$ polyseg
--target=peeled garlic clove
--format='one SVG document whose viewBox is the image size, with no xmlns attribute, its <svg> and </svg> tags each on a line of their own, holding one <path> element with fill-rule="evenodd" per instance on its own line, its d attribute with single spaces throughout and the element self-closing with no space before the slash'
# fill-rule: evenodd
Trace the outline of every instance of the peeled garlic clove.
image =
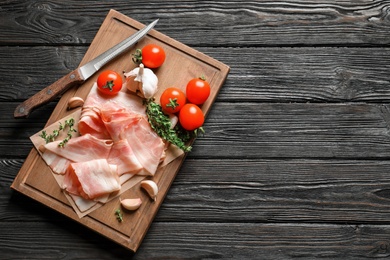
<svg viewBox="0 0 390 260">
<path fill-rule="evenodd" d="M 145 180 L 141 182 L 141 187 L 147 192 L 151 199 L 153 199 L 155 202 L 158 192 L 158 187 L 156 183 L 154 181 L 150 180 Z"/>
<path fill-rule="evenodd" d="M 142 204 L 142 200 L 140 198 L 137 198 L 133 199 L 127 199 L 121 200 L 121 204 L 125 209 L 130 210 L 134 210 L 138 209 L 141 205 Z"/>
<path fill-rule="evenodd" d="M 80 107 L 84 105 L 84 100 L 82 98 L 78 97 L 73 97 L 69 99 L 68 104 L 68 109 L 72 109 L 78 107 Z"/>
<path fill-rule="evenodd" d="M 178 116 L 177 116 L 173 114 L 169 114 L 169 119 L 171 123 L 171 129 L 173 129 L 176 125 L 177 124 L 179 119 Z"/>
</svg>

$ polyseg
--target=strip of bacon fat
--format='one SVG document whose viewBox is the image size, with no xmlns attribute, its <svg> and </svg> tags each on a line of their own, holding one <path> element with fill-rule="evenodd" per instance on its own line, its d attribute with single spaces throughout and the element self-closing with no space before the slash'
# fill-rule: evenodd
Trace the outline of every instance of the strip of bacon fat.
<svg viewBox="0 0 390 260">
<path fill-rule="evenodd" d="M 128 94 L 124 92 L 120 92 L 114 96 L 104 96 L 98 91 L 96 82 L 95 82 L 83 106 L 79 123 L 78 125 L 80 134 L 83 135 L 88 133 L 92 134 L 97 137 L 105 139 L 109 136 L 100 117 L 101 109 L 104 104 L 115 103 L 120 105 L 127 110 L 146 117 L 145 108 L 142 103 L 142 99 L 137 96 L 132 94 Z"/>
<path fill-rule="evenodd" d="M 127 125 L 122 137 L 127 140 L 130 146 L 136 157 L 141 164 L 144 168 L 150 175 L 154 175 L 156 171 L 164 152 L 164 143 L 160 137 L 156 134 L 150 126 L 149 122 L 145 118 L 141 118 L 141 119 L 131 124 Z"/>
<path fill-rule="evenodd" d="M 78 125 L 78 130 L 81 135 L 90 134 L 97 138 L 102 139 L 106 139 L 110 138 L 110 135 L 106 129 L 105 126 L 100 117 L 100 110 L 101 109 L 85 107 L 87 108 L 83 108 Z"/>
<path fill-rule="evenodd" d="M 131 173 L 135 174 L 136 173 L 142 169 L 142 166 L 135 155 L 129 144 L 127 140 L 122 140 L 117 142 L 112 146 L 111 151 L 108 158 L 108 162 L 111 164 L 117 165 L 118 167 L 118 174 L 121 175 L 125 173 Z"/>
<path fill-rule="evenodd" d="M 121 186 L 117 172 L 117 166 L 108 163 L 106 159 L 99 159 L 78 163 L 71 163 L 66 173 L 63 188 L 72 194 L 81 196 L 87 199 L 94 199 L 107 194 L 120 190 Z"/>
<path fill-rule="evenodd" d="M 91 90 L 84 103 L 83 108 L 100 108 L 101 105 L 107 102 L 115 102 L 122 105 L 130 111 L 141 114 L 145 114 L 145 108 L 142 102 L 142 99 L 137 96 L 133 94 L 129 94 L 125 92 L 118 92 L 117 95 L 113 96 L 102 95 L 97 88 L 97 83 L 95 82 L 91 89 Z"/>
<path fill-rule="evenodd" d="M 101 113 L 100 115 L 105 127 L 110 135 L 111 139 L 115 142 L 122 140 L 122 134 L 126 128 L 130 124 L 136 123 L 144 116 L 140 114 L 135 113 L 126 108 L 122 105 L 115 102 L 107 102 L 101 106 Z"/>
<path fill-rule="evenodd" d="M 60 156 L 48 150 L 46 150 L 42 153 L 42 157 L 46 163 L 52 170 L 54 173 L 59 174 L 65 174 L 65 173 L 71 162 L 71 161 Z"/>
<path fill-rule="evenodd" d="M 49 143 L 44 146 L 45 150 L 43 153 L 43 158 L 46 159 L 47 164 L 51 167 L 53 171 L 59 174 L 64 174 L 64 172 L 58 172 L 59 169 L 63 171 L 63 167 L 59 168 L 58 163 L 55 157 L 58 156 L 72 162 L 85 162 L 91 160 L 97 159 L 108 158 L 111 148 L 113 144 L 111 140 L 103 140 L 95 137 L 89 134 L 81 136 L 72 138 L 66 143 L 65 147 L 59 147 L 59 141 Z M 53 163 L 49 163 L 52 161 Z"/>
</svg>

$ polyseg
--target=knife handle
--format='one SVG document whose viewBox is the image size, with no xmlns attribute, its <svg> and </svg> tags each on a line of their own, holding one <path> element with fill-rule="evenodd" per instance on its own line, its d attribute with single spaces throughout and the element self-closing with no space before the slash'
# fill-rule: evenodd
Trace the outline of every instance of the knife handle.
<svg viewBox="0 0 390 260">
<path fill-rule="evenodd" d="M 71 87 L 80 84 L 84 81 L 79 72 L 77 68 L 76 70 L 72 71 L 66 75 L 49 86 L 43 89 L 31 97 L 26 100 L 17 107 L 14 112 L 14 118 L 28 117 L 33 110 L 51 101 Z"/>
</svg>

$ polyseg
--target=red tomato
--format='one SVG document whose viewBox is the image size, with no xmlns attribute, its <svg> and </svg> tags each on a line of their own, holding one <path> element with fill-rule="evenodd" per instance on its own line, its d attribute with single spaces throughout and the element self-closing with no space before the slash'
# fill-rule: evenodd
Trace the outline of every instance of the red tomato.
<svg viewBox="0 0 390 260">
<path fill-rule="evenodd" d="M 201 78 L 194 78 L 188 82 L 186 89 L 186 94 L 188 99 L 191 103 L 199 105 L 204 103 L 206 101 L 210 94 L 210 87 L 209 83 L 205 80 Z"/>
<path fill-rule="evenodd" d="M 169 113 L 176 113 L 180 111 L 182 107 L 186 104 L 186 97 L 184 93 L 184 92 L 177 88 L 173 87 L 169 88 L 167 88 L 162 94 L 160 98 L 160 104 L 164 112 Z"/>
<path fill-rule="evenodd" d="M 188 103 L 184 105 L 180 111 L 179 116 L 179 121 L 182 127 L 187 130 L 190 131 L 194 130 L 202 126 L 204 122 L 204 115 L 202 111 L 197 105 Z"/>
<path fill-rule="evenodd" d="M 122 86 L 122 79 L 120 74 L 114 71 L 110 70 L 106 70 L 101 73 L 98 77 L 97 82 L 98 89 L 104 94 L 110 95 L 114 95 L 118 93 L 121 90 Z"/>
<path fill-rule="evenodd" d="M 145 67 L 151 68 L 151 69 L 160 67 L 163 63 L 165 60 L 165 56 L 166 58 L 165 52 L 162 47 L 159 46 L 155 44 L 148 44 L 142 48 L 142 63 L 143 63 Z"/>
</svg>

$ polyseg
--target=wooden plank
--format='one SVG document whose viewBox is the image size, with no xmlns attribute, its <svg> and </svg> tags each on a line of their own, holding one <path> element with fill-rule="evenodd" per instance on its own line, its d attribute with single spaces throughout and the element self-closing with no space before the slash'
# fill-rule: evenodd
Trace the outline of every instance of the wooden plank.
<svg viewBox="0 0 390 260">
<path fill-rule="evenodd" d="M 389 258 L 388 225 L 389 178 L 388 149 L 389 57 L 388 5 L 386 1 L 329 1 L 323 2 L 303 0 L 288 2 L 251 1 L 243 2 L 188 1 L 178 4 L 174 1 L 147 1 L 138 7 L 127 1 L 101 2 L 65 1 L 50 0 L 45 2 L 17 1 L 1 3 L 0 44 L 0 86 L 8 91 L 0 92 L 0 226 L 0 246 L 3 259 L 81 258 L 96 259 L 121 259 L 125 256 L 137 259 L 164 258 L 213 258 L 256 259 L 260 256 L 267 259 L 317 258 L 344 259 Z M 126 250 L 50 209 L 8 189 L 32 146 L 27 136 L 44 126 L 55 104 L 49 105 L 25 121 L 14 121 L 11 114 L 18 103 L 66 73 L 81 61 L 108 9 L 113 7 L 144 23 L 160 17 L 158 30 L 232 66 L 232 70 L 207 119 L 205 136 L 196 140 L 193 152 L 187 157 L 139 250 L 134 256 Z M 302 104 L 306 103 L 347 102 L 347 104 Z"/>
<path fill-rule="evenodd" d="M 2 21 L 0 29 L 0 45 L 25 44 L 89 44 L 107 12 L 111 7 L 137 20 L 145 22 L 160 18 L 159 29 L 164 33 L 184 43 L 194 46 L 267 46 L 337 45 L 386 46 L 390 43 L 390 33 L 387 26 L 387 2 L 366 0 L 358 1 L 338 1 L 334 0 L 323 3 L 312 0 L 305 0 L 290 2 L 249 1 L 238 3 L 234 1 L 188 1 L 184 4 L 178 5 L 176 1 L 146 1 L 141 5 L 130 3 L 124 0 L 112 2 L 100 2 L 96 4 L 80 1 L 68 1 L 52 0 L 43 2 L 13 1 L 9 3 L 2 3 L 1 13 Z"/>
<path fill-rule="evenodd" d="M 25 159 L 33 146 L 29 137 L 42 129 L 46 123 L 57 102 L 53 102 L 41 108 L 39 108 L 27 119 L 19 120 L 13 119 L 13 112 L 19 103 L 11 102 L 12 103 L 4 102 L 0 102 L 0 111 L 1 115 L 0 120 L 0 139 L 1 153 L 9 157 Z"/>
<path fill-rule="evenodd" d="M 375 224 L 379 222 L 387 221 L 390 210 L 388 206 L 390 199 L 390 162 L 373 160 L 325 160 L 293 159 L 289 160 L 275 159 L 218 159 L 214 160 L 206 159 L 186 159 L 170 189 L 160 209 L 155 221 L 160 222 L 170 222 L 185 221 L 189 222 L 248 223 L 293 222 L 339 223 L 350 222 Z M 64 218 L 59 216 L 47 208 L 16 194 L 9 188 L 23 161 L 19 160 L 4 160 L 0 161 L 0 181 L 4 186 L 0 188 L 0 219 L 7 221 L 34 222 L 39 221 L 43 222 L 53 218 L 52 222 L 69 222 Z"/>
<path fill-rule="evenodd" d="M 4 235 L 0 236 L 0 245 L 3 259 L 15 259 L 24 258 L 27 254 L 30 259 L 60 258 L 119 259 L 130 257 L 138 259 L 164 259 L 168 258 L 183 259 L 258 259 L 258 257 L 269 259 L 318 258 L 334 259 L 349 258 L 357 259 L 368 258 L 384 258 L 389 257 L 388 240 L 390 229 L 389 225 L 323 224 L 299 224 L 227 223 L 199 223 L 195 222 L 185 223 L 154 223 L 136 255 L 125 251 L 117 245 L 103 240 L 84 228 L 79 229 L 73 222 L 65 229 L 49 222 L 41 223 L 31 223 L 15 222 L 13 223 L 0 223 L 0 227 Z M 33 239 L 35 244 L 30 244 Z"/>
<path fill-rule="evenodd" d="M 76 68 L 80 62 L 88 47 L 75 47 L 58 46 L 54 47 L 0 47 L 0 54 L 5 62 L 0 63 L 1 83 L 2 88 L 7 86 L 8 91 L 1 91 L 0 98 L 1 101 L 24 100 L 45 87 L 50 85 L 57 80 Z"/>
<path fill-rule="evenodd" d="M 143 198 L 143 205 L 133 214 L 124 214 L 123 224 L 117 221 L 114 215 L 115 210 L 120 206 L 119 198 L 112 200 L 80 219 L 70 205 L 52 175 L 49 169 L 35 149 L 32 149 L 11 187 L 20 192 L 42 203 L 131 250 L 136 251 L 139 246 L 160 206 L 184 159 L 185 153 L 179 156 L 167 165 L 159 169 L 152 179 L 159 185 L 159 195 L 154 203 L 142 192 L 138 182 L 133 189 L 124 192 L 123 196 L 135 196 Z M 148 35 L 142 42 L 146 44 L 154 41 L 163 47 L 169 59 L 158 70 L 156 74 L 159 78 L 160 94 L 164 88 L 172 86 L 173 79 L 182 89 L 188 81 L 197 76 L 198 71 L 202 71 L 212 86 L 210 96 L 202 106 L 202 110 L 206 116 L 229 71 L 229 67 L 218 61 L 153 30 Z M 115 11 L 111 10 L 103 23 L 81 63 L 84 64 L 90 60 L 143 27 L 143 25 Z M 47 126 L 72 113 L 67 109 L 68 99 L 74 96 L 86 98 L 94 82 L 96 82 L 97 74 L 84 83 L 84 87 L 67 91 L 62 97 L 48 121 Z M 107 64 L 102 70 L 109 68 L 118 71 L 128 71 L 136 66 L 130 62 L 129 55 L 122 55 L 115 59 L 115 63 Z M 134 46 L 128 53 L 133 53 L 138 46 Z"/>
<path fill-rule="evenodd" d="M 213 49 L 206 49 L 205 52 L 228 64 L 231 64 L 231 72 L 226 83 L 219 96 L 220 100 L 234 102 L 250 101 L 257 102 L 380 102 L 389 102 L 390 92 L 388 87 L 390 83 L 389 66 L 390 58 L 390 48 L 236 48 L 230 49 L 217 48 Z"/>
<path fill-rule="evenodd" d="M 255 223 L 305 222 L 328 223 L 343 223 L 347 222 L 366 223 L 376 223 L 387 220 L 389 214 L 390 188 L 389 163 L 385 161 L 349 160 L 316 160 L 302 159 L 282 160 L 278 159 L 268 160 L 255 159 L 217 160 L 191 160 L 187 158 L 173 185 L 161 209 L 160 221 L 174 221 L 181 218 L 183 221 L 222 222 Z"/>
<path fill-rule="evenodd" d="M 218 96 L 218 101 L 237 102 L 249 101 L 257 102 L 390 102 L 390 78 L 388 64 L 390 64 L 390 48 L 244 48 L 219 48 L 204 47 L 196 49 L 232 66 L 231 71 L 225 84 Z M 0 93 L 0 101 L 22 101 L 66 74 L 76 67 L 85 53 L 87 47 L 0 47 L 0 55 L 4 61 L 0 66 L 0 86 L 8 90 Z M 11 86 L 7 82 L 12 82 Z"/>
<path fill-rule="evenodd" d="M 188 154 L 188 158 L 251 158 L 255 159 L 270 158 L 334 158 L 387 159 L 390 146 L 389 131 L 389 105 L 356 103 L 345 104 L 301 103 L 263 103 L 245 102 L 234 103 L 216 102 L 210 112 L 204 126 L 206 134 L 196 139 L 193 150 Z M 30 129 L 28 124 L 22 124 L 15 120 L 1 128 L 0 144 L 9 149 L 8 156 L 18 156 L 18 152 L 25 153 L 31 148 L 29 141 L 22 138 L 13 129 L 18 126 L 25 135 L 34 131 L 40 131 L 39 127 L 45 123 L 37 124 L 34 129 Z M 11 108 L 0 106 L 0 110 L 7 109 L 4 114 L 11 112 Z"/>
<path fill-rule="evenodd" d="M 251 103 L 226 103 L 216 102 L 205 124 L 206 134 L 202 137 L 197 139 L 194 149 L 188 156 L 208 158 L 323 158 L 388 158 L 388 153 L 390 146 L 388 128 L 388 106 L 379 104 L 311 104 L 293 103 L 289 104 L 271 103 L 264 103 L 255 105 Z M 229 111 L 228 116 L 224 111 Z"/>
</svg>

